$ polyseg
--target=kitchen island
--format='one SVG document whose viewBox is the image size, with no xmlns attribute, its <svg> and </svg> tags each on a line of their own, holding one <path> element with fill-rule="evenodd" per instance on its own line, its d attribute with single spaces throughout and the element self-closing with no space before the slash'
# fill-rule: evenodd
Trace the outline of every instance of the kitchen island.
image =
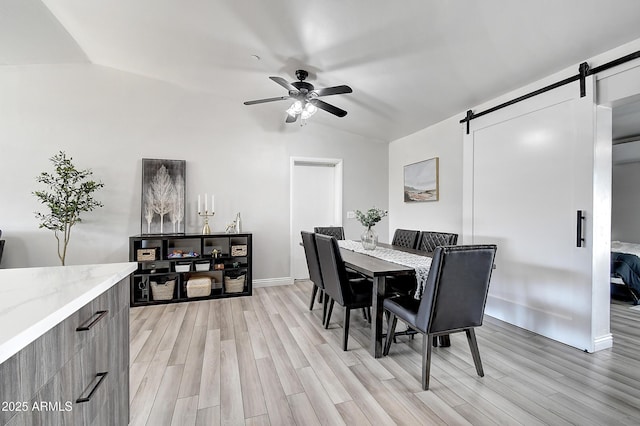
<svg viewBox="0 0 640 426">
<path fill-rule="evenodd" d="M 134 262 L 56 267 L 0 269 L 0 382 L 0 425 L 29 424 L 127 424 L 129 415 L 128 400 L 129 336 L 129 275 L 138 267 Z"/>
</svg>

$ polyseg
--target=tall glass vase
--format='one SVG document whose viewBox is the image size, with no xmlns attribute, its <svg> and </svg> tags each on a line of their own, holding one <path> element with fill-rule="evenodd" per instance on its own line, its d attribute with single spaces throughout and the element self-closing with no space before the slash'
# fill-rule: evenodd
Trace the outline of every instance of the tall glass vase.
<svg viewBox="0 0 640 426">
<path fill-rule="evenodd" d="M 376 248 L 378 241 L 378 236 L 373 227 L 369 226 L 361 235 L 361 240 L 364 250 L 373 250 Z"/>
</svg>

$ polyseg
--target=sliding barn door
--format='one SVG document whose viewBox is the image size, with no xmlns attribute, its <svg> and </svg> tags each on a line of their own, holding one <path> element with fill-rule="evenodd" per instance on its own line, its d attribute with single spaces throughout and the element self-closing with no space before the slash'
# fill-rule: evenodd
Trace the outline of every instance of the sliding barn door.
<svg viewBox="0 0 640 426">
<path fill-rule="evenodd" d="M 464 243 L 496 243 L 498 247 L 496 266 L 492 279 L 486 314 L 587 351 L 593 351 L 592 313 L 592 238 L 590 231 L 593 200 L 594 120 L 593 90 L 585 97 L 579 97 L 578 82 L 543 94 L 472 121 L 470 134 L 464 137 Z M 578 222 L 577 213 L 580 209 L 586 217 L 582 227 L 585 240 L 581 248 L 577 243 Z"/>
</svg>

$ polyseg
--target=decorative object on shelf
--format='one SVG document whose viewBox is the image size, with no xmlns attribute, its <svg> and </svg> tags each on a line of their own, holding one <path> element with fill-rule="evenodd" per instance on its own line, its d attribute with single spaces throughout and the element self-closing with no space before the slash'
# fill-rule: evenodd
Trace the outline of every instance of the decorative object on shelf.
<svg viewBox="0 0 640 426">
<path fill-rule="evenodd" d="M 378 241 L 378 236 L 373 227 L 386 216 L 388 215 L 388 211 L 380 209 L 374 207 L 370 209 L 365 213 L 363 213 L 359 210 L 355 210 L 356 217 L 361 224 L 367 228 L 361 236 L 361 241 L 364 249 L 368 250 L 372 250 L 376 248 Z"/>
<path fill-rule="evenodd" d="M 172 225 L 170 233 L 184 233 L 185 201 L 185 178 L 186 162 L 182 160 L 142 159 L 142 195 L 141 226 L 143 234 L 166 234 L 165 221 L 167 217 Z"/>
<path fill-rule="evenodd" d="M 214 264 L 214 270 L 224 270 L 224 264 L 222 263 L 218 263 Z"/>
<path fill-rule="evenodd" d="M 233 221 L 226 226 L 225 233 L 229 234 L 230 233 L 236 233 L 236 223 L 237 222 Z"/>
<path fill-rule="evenodd" d="M 46 184 L 50 192 L 46 190 L 33 192 L 40 202 L 46 206 L 50 211 L 46 214 L 35 212 L 36 218 L 40 220 L 39 228 L 45 228 L 53 231 L 57 241 L 58 251 L 58 256 L 63 266 L 65 265 L 66 255 L 70 237 L 71 228 L 77 223 L 81 222 L 80 214 L 104 205 L 100 202 L 95 200 L 91 194 L 104 186 L 105 184 L 88 179 L 93 173 L 90 169 L 78 170 L 72 162 L 72 157 L 67 157 L 65 151 L 61 151 L 49 159 L 55 167 L 55 173 L 42 172 L 36 179 L 38 183 Z"/>
<path fill-rule="evenodd" d="M 174 258 L 188 258 L 199 257 L 199 253 L 192 251 L 186 252 L 182 250 L 173 250 L 172 252 L 167 255 L 167 257 L 171 259 Z"/>
<path fill-rule="evenodd" d="M 198 215 L 204 218 L 204 221 L 202 233 L 203 235 L 207 235 L 211 234 L 211 230 L 209 224 L 209 217 L 213 217 L 215 214 L 214 205 L 215 199 L 213 193 L 211 196 L 211 211 L 209 211 L 208 206 L 208 194 L 204 193 L 204 212 L 201 208 L 201 199 L 199 194 L 198 197 Z"/>
<path fill-rule="evenodd" d="M 211 254 L 212 258 L 216 259 L 219 258 L 220 254 L 218 250 L 219 249 L 213 249 L 211 252 Z"/>
<path fill-rule="evenodd" d="M 439 158 L 435 157 L 430 159 L 411 164 L 404 166 L 404 202 L 438 201 L 439 197 Z"/>
<path fill-rule="evenodd" d="M 235 232 L 237 233 L 241 233 L 241 221 L 240 212 L 238 212 L 236 216 L 235 223 Z"/>
</svg>

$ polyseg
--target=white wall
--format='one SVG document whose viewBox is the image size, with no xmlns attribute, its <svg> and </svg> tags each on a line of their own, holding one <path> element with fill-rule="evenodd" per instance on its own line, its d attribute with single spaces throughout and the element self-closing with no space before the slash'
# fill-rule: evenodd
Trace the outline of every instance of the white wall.
<svg viewBox="0 0 640 426">
<path fill-rule="evenodd" d="M 243 220 L 243 230 L 254 233 L 254 277 L 259 280 L 289 277 L 289 157 L 295 156 L 344 158 L 344 210 L 364 209 L 373 204 L 387 208 L 387 146 L 310 121 L 305 127 L 283 127 L 283 117 L 265 115 L 238 102 L 189 91 L 165 83 L 94 65 L 0 66 L 0 162 L 3 168 L 0 183 L 0 228 L 6 241 L 2 267 L 48 266 L 58 264 L 53 232 L 39 228 L 33 212 L 41 208 L 31 192 L 39 188 L 34 178 L 42 171 L 51 170 L 49 158 L 61 149 L 71 156 L 78 168 L 90 168 L 106 186 L 95 196 L 106 206 L 83 216 L 83 222 L 74 228 L 67 259 L 67 264 L 79 264 L 123 261 L 128 258 L 128 236 L 140 233 L 141 158 L 185 159 L 187 163 L 187 232 L 199 232 L 203 223 L 195 215 L 197 194 L 216 193 L 216 211 L 212 231 L 222 231 L 240 210 Z M 359 236 L 360 225 L 345 219 L 347 237 Z"/>
<path fill-rule="evenodd" d="M 638 212 L 640 212 L 640 162 L 636 161 L 634 162 L 621 162 L 613 165 L 612 184 L 612 216 L 611 214 L 612 227 L 611 236 L 612 240 L 640 243 L 640 225 L 638 219 Z M 617 145 L 613 145 L 614 159 L 617 152 L 632 145 L 640 146 L 640 142 L 635 142 Z"/>
<path fill-rule="evenodd" d="M 393 142 L 389 146 L 389 236 L 398 228 L 460 233 L 462 229 L 462 210 L 461 206 L 462 194 L 462 128 L 456 116 L 435 125 Z M 439 201 L 406 203 L 403 196 L 404 176 L 404 165 L 439 156 Z"/>
</svg>

